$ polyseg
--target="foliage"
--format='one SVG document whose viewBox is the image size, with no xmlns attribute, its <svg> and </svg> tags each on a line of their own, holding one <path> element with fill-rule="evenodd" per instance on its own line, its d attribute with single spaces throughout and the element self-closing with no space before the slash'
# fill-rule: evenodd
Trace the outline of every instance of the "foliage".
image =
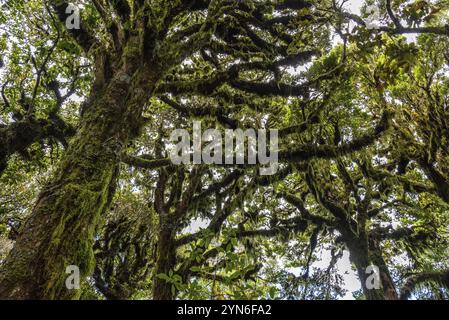
<svg viewBox="0 0 449 320">
<path fill-rule="evenodd" d="M 339 265 L 345 254 L 363 289 L 353 295 L 361 299 L 448 299 L 449 183 L 449 36 L 448 1 L 366 1 L 359 16 L 349 11 L 344 1 L 181 1 L 75 1 L 81 8 L 81 29 L 65 29 L 67 1 L 5 1 L 1 4 L 0 21 L 0 271 L 0 297 L 68 299 L 341 299 L 348 294 Z M 260 176 L 258 165 L 174 165 L 169 161 L 170 135 L 175 128 L 191 131 L 194 120 L 200 120 L 203 128 L 232 129 L 279 129 L 279 170 L 274 176 Z M 80 292 L 68 292 L 64 287 L 64 264 L 79 264 L 83 278 Z M 383 288 L 374 291 L 366 287 L 366 268 L 374 264 L 379 267 Z M 379 27 L 372 29 L 366 24 L 372 4 L 380 9 Z"/>
</svg>

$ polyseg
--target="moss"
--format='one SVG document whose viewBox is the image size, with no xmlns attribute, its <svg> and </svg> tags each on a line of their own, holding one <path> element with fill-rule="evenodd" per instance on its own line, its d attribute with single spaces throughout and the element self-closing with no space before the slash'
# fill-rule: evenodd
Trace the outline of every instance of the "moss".
<svg viewBox="0 0 449 320">
<path fill-rule="evenodd" d="M 92 248 L 95 231 L 99 219 L 106 205 L 108 197 L 109 183 L 104 183 L 103 189 L 99 191 L 92 191 L 89 187 L 72 184 L 67 185 L 59 197 L 59 201 L 55 203 L 55 207 L 63 211 L 65 215 L 57 215 L 59 220 L 51 236 L 49 246 L 44 258 L 46 262 L 47 286 L 45 289 L 45 296 L 50 299 L 59 298 L 78 298 L 80 293 L 78 290 L 67 290 L 65 287 L 65 281 L 67 277 L 65 270 L 68 265 L 77 265 L 80 269 L 81 278 L 84 278 L 92 273 L 94 266 L 94 256 Z M 104 177 L 104 181 L 112 182 L 113 177 L 109 170 L 109 176 Z M 95 190 L 97 186 L 93 185 Z"/>
<path fill-rule="evenodd" d="M 12 253 L 5 263 L 0 279 L 3 288 L 0 288 L 0 296 L 5 297 L 43 299 L 79 299 L 80 290 L 67 290 L 65 284 L 67 276 L 65 272 L 67 265 L 77 265 L 80 269 L 80 274 L 82 279 L 91 274 L 94 267 L 94 255 L 92 249 L 95 232 L 101 218 L 109 204 L 116 181 L 121 150 L 136 133 L 142 106 L 151 93 L 153 80 L 145 69 L 145 76 L 132 78 L 124 71 L 118 72 L 104 91 L 96 94 L 96 98 L 84 112 L 79 129 L 57 170 L 51 183 L 44 188 L 34 208 L 30 218 L 26 223 Z M 146 94 L 135 95 L 133 90 L 138 89 Z"/>
</svg>

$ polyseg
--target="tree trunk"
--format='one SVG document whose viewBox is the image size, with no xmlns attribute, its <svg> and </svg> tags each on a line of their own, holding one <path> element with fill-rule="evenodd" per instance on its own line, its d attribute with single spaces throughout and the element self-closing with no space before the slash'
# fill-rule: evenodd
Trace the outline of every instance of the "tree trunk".
<svg viewBox="0 0 449 320">
<path fill-rule="evenodd" d="M 396 290 L 388 269 L 384 262 L 379 248 L 371 248 L 371 243 L 369 250 L 368 247 L 367 241 L 363 241 L 359 239 L 346 244 L 350 253 L 350 259 L 356 267 L 357 273 L 360 280 L 363 292 L 367 300 L 397 300 L 397 295 Z M 368 266 L 375 266 L 379 268 L 380 288 L 378 289 L 368 287 L 368 283 L 372 282 L 370 276 L 373 276 L 373 271 L 368 272 Z"/>
<path fill-rule="evenodd" d="M 369 280 L 368 277 L 371 275 L 367 271 L 367 269 L 371 264 L 366 256 L 362 255 L 356 254 L 350 250 L 350 257 L 352 261 L 356 267 L 357 273 L 360 280 L 363 292 L 365 296 L 366 300 L 385 300 L 384 293 L 382 289 L 376 290 L 378 289 L 371 289 L 366 286 Z"/>
<path fill-rule="evenodd" d="M 430 163 L 424 159 L 419 159 L 419 163 L 423 169 L 428 178 L 432 181 L 436 189 L 437 193 L 440 197 L 444 201 L 449 204 L 449 182 L 446 177 L 437 170 L 432 163 Z"/>
<path fill-rule="evenodd" d="M 142 107 L 151 95 L 158 77 L 148 70 L 139 70 L 139 66 L 132 67 L 125 63 L 123 67 L 115 73 L 106 86 L 92 98 L 83 115 L 78 131 L 58 167 L 51 182 L 42 191 L 29 218 L 24 225 L 14 247 L 0 269 L 0 299 L 77 299 L 80 295 L 80 290 L 69 290 L 66 286 L 66 268 L 71 265 L 79 266 L 81 280 L 93 271 L 94 257 L 92 249 L 95 232 L 102 214 L 107 209 L 113 195 L 118 172 L 120 151 L 137 135 L 140 128 Z"/>
<path fill-rule="evenodd" d="M 172 230 L 170 230 L 168 225 L 167 230 L 162 230 L 159 235 L 157 251 L 157 258 L 153 280 L 153 300 L 172 300 L 175 298 L 176 292 L 172 288 L 172 284 L 163 279 L 159 278 L 158 275 L 161 274 L 169 275 L 170 271 L 174 272 L 174 270 L 176 263 L 176 250 L 174 238 Z"/>
<path fill-rule="evenodd" d="M 393 281 L 390 272 L 386 263 L 382 255 L 382 251 L 379 243 L 376 239 L 370 238 L 370 249 L 369 253 L 370 259 L 373 265 L 379 266 L 380 277 L 382 284 L 384 296 L 386 300 L 398 300 L 398 296 L 396 286 Z"/>
</svg>

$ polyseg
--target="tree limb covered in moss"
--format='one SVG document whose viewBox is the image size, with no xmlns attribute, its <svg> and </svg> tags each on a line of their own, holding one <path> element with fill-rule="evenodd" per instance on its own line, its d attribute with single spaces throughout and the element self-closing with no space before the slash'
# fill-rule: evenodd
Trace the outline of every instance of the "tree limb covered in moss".
<svg viewBox="0 0 449 320">
<path fill-rule="evenodd" d="M 400 291 L 400 300 L 406 300 L 410 298 L 413 292 L 417 286 L 427 282 L 433 282 L 444 287 L 449 288 L 449 271 L 441 271 L 437 272 L 426 272 L 414 275 L 407 279 L 406 283 L 403 286 Z"/>
</svg>

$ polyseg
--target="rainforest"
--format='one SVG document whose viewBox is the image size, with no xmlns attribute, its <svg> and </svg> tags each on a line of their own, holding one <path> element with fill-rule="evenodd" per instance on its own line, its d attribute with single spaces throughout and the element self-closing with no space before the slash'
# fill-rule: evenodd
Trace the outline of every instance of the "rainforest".
<svg viewBox="0 0 449 320">
<path fill-rule="evenodd" d="M 449 0 L 0 0 L 0 300 L 449 300 Z M 181 161 L 198 148 L 188 138 L 176 150 L 188 152 L 172 162 L 174 137 L 196 137 L 195 126 L 203 129 L 203 154 L 214 161 L 197 161 Z M 237 152 L 224 141 L 229 132 L 278 133 L 261 145 L 277 149 L 242 152 L 242 146 L 255 144 L 255 134 L 237 140 Z M 277 169 L 266 173 L 268 163 Z"/>
</svg>

